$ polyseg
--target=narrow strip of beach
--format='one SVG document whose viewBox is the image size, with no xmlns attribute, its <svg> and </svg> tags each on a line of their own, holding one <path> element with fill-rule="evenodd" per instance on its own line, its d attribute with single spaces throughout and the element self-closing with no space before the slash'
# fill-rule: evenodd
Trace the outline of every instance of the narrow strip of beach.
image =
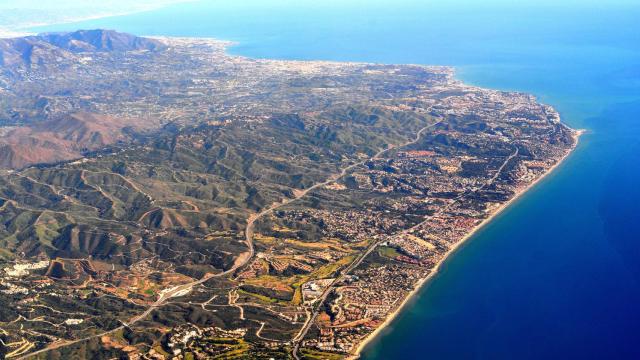
<svg viewBox="0 0 640 360">
<path fill-rule="evenodd" d="M 470 232 L 447 251 L 443 257 L 434 267 L 429 274 L 418 282 L 412 291 L 410 291 L 397 308 L 386 317 L 385 321 L 371 333 L 364 338 L 358 345 L 354 353 L 346 358 L 350 359 L 358 359 L 365 347 L 375 339 L 383 330 L 389 326 L 398 315 L 428 281 L 437 275 L 442 264 L 458 249 L 471 238 L 481 229 L 489 223 L 511 205 L 522 197 L 527 192 L 534 187 L 565 162 L 569 155 L 573 154 L 579 143 L 580 136 L 584 134 L 586 130 L 583 129 L 573 130 L 574 143 L 572 147 L 551 167 L 543 174 L 527 186 L 521 189 L 508 201 L 498 207 L 495 212 L 473 228 Z"/>
</svg>

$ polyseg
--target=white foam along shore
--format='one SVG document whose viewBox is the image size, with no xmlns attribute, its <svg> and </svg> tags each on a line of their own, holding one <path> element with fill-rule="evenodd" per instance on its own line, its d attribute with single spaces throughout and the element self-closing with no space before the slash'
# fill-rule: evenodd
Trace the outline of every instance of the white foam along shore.
<svg viewBox="0 0 640 360">
<path fill-rule="evenodd" d="M 466 235 L 446 252 L 442 259 L 438 262 L 427 276 L 419 281 L 410 293 L 407 294 L 399 306 L 392 312 L 387 315 L 384 322 L 371 333 L 366 336 L 358 345 L 356 349 L 348 358 L 353 359 L 359 358 L 361 353 L 365 347 L 377 337 L 397 316 L 429 280 L 433 278 L 438 272 L 440 267 L 450 256 L 454 252 L 481 229 L 506 209 L 513 203 L 544 179 L 562 164 L 573 152 L 578 145 L 580 136 L 587 131 L 583 129 L 573 130 L 574 143 L 572 147 L 552 166 L 547 171 L 525 187 L 521 189 L 508 201 L 502 204 L 488 217 L 476 226 Z M 196 0 L 167 0 L 163 5 L 148 9 L 124 13 L 118 13 L 107 15 L 90 17 L 57 23 L 43 24 L 33 24 L 25 26 L 25 28 L 75 22 L 95 19 L 113 16 L 120 16 L 135 13 L 153 10 L 165 6 L 177 3 L 191 2 Z M 144 36 L 144 37 L 165 41 L 183 41 L 187 42 L 200 41 L 223 43 L 226 52 L 229 46 L 237 44 L 235 42 L 203 37 Z M 18 31 L 4 30 L 0 27 L 0 38 L 11 37 L 18 37 L 28 35 L 32 35 L 32 33 L 22 33 Z M 440 68 L 448 71 L 451 78 L 453 77 L 454 71 L 452 67 L 444 66 L 433 66 L 418 65 L 430 68 Z M 362 62 L 328 61 L 310 61 L 316 63 L 362 64 Z M 310 62 L 307 60 L 279 60 L 287 62 Z M 232 56 L 243 57 L 239 55 Z"/>
<path fill-rule="evenodd" d="M 440 267 L 450 256 L 454 252 L 481 229 L 526 193 L 560 166 L 575 149 L 578 145 L 580 136 L 586 131 L 581 129 L 573 131 L 574 145 L 558 161 L 543 174 L 527 186 L 519 190 L 515 196 L 495 210 L 491 215 L 476 226 L 464 237 L 445 253 L 444 257 L 438 262 L 427 276 L 418 282 L 412 291 L 408 293 L 401 303 L 394 311 L 387 315 L 385 321 L 359 343 L 355 351 L 349 358 L 354 359 L 359 358 L 361 353 L 365 347 L 377 337 L 386 327 L 390 325 L 407 304 L 421 289 L 424 285 L 438 273 Z"/>
</svg>

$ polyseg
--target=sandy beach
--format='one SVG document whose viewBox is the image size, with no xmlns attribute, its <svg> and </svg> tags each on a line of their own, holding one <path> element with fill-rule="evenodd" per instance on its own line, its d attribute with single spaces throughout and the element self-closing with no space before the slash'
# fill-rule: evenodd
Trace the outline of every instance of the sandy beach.
<svg viewBox="0 0 640 360">
<path fill-rule="evenodd" d="M 522 196 L 544 179 L 562 164 L 564 163 L 568 156 L 572 154 L 578 145 L 580 136 L 585 133 L 584 129 L 574 130 L 574 136 L 575 142 L 573 147 L 555 164 L 533 182 L 521 190 L 511 199 L 503 204 L 492 214 L 475 227 L 464 237 L 445 253 L 444 257 L 439 261 L 428 275 L 417 283 L 413 290 L 406 296 L 398 307 L 391 313 L 387 317 L 383 323 L 359 343 L 354 353 L 347 358 L 351 359 L 356 359 L 360 357 L 362 350 L 382 332 L 397 316 L 402 311 L 406 305 L 420 290 L 425 284 L 437 274 L 441 265 L 462 245 L 476 234 L 476 232 L 492 221 L 495 217 L 501 213 Z"/>
</svg>

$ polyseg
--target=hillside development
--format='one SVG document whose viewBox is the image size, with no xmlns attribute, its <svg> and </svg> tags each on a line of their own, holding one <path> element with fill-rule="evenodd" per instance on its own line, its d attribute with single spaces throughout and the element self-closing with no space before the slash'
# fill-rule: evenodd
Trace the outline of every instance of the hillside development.
<svg viewBox="0 0 640 360">
<path fill-rule="evenodd" d="M 526 94 L 476 88 L 454 80 L 451 68 L 412 65 L 256 60 L 226 54 L 229 43 L 210 39 L 146 38 L 102 30 L 0 40 L 0 261 L 0 349 L 7 358 L 82 358 L 207 359 L 214 358 L 337 359 L 357 355 L 362 343 L 392 315 L 424 280 L 434 273 L 442 260 L 477 228 L 562 161 L 576 145 L 578 133 L 562 124 L 556 111 Z"/>
</svg>

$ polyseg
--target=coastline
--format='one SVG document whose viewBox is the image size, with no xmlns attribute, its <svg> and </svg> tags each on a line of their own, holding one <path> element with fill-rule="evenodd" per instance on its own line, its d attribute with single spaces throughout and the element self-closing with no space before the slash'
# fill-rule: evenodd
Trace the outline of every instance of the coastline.
<svg viewBox="0 0 640 360">
<path fill-rule="evenodd" d="M 580 137 L 587 131 L 584 129 L 575 129 L 573 135 L 575 142 L 568 152 L 561 157 L 558 161 L 543 174 L 531 183 L 521 190 L 512 198 L 503 204 L 492 214 L 475 227 L 466 235 L 446 252 L 442 259 L 438 262 L 427 276 L 419 281 L 411 291 L 407 294 L 398 307 L 386 317 L 384 322 L 372 332 L 369 334 L 359 343 L 354 352 L 346 357 L 348 359 L 359 359 L 365 347 L 373 341 L 384 329 L 388 327 L 404 308 L 409 303 L 428 281 L 437 275 L 441 266 L 457 249 L 471 238 L 481 229 L 488 224 L 512 204 L 518 200 L 531 189 L 553 172 L 572 154 L 578 146 Z"/>
<path fill-rule="evenodd" d="M 586 130 L 571 129 L 574 144 L 550 167 L 543 173 L 534 180 L 525 186 L 517 190 L 513 197 L 499 206 L 485 219 L 475 226 L 463 237 L 453 245 L 435 265 L 427 275 L 416 283 L 412 290 L 408 292 L 397 307 L 385 317 L 384 322 L 372 332 L 364 337 L 358 344 L 355 350 L 352 354 L 347 355 L 347 358 L 359 358 L 363 350 L 388 326 L 393 322 L 397 316 L 431 278 L 435 277 L 438 273 L 442 264 L 461 246 L 481 229 L 489 223 L 511 205 L 555 170 L 572 154 L 579 144 L 579 138 Z M 334 63 L 330 61 L 308 61 L 302 60 L 302 62 Z M 274 61 L 292 62 L 297 60 L 276 60 Z M 225 54 L 227 49 L 225 44 Z"/>
<path fill-rule="evenodd" d="M 158 10 L 168 6 L 197 1 L 195 0 L 165 0 L 154 3 L 143 3 L 136 7 L 125 10 L 105 10 L 95 15 L 80 14 L 75 16 L 61 17 L 50 19 L 31 22 L 0 24 L 0 39 L 22 37 L 36 35 L 39 31 L 33 32 L 34 27 L 35 28 L 78 23 L 86 21 L 97 20 L 112 17 L 126 16 L 141 13 Z"/>
</svg>

